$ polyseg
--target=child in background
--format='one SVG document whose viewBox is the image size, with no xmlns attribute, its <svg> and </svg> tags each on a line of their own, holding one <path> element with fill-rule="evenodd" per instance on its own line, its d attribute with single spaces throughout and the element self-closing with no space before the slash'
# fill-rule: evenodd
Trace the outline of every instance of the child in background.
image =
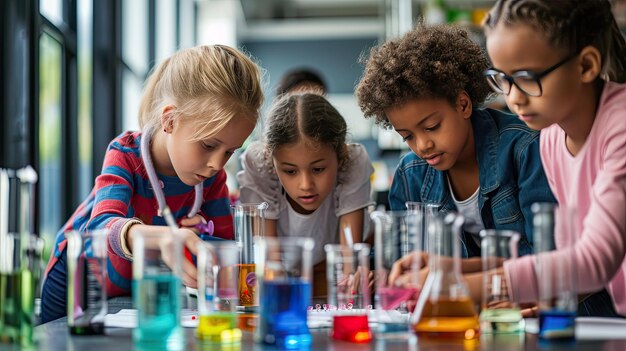
<svg viewBox="0 0 626 351">
<path fill-rule="evenodd" d="M 361 144 L 346 144 L 347 126 L 345 121 L 336 109 L 322 96 L 310 93 L 284 95 L 276 101 L 267 118 L 264 140 L 250 145 L 241 157 L 243 169 L 237 174 L 242 202 L 268 202 L 269 207 L 266 213 L 266 226 L 265 235 L 311 237 L 316 241 L 313 255 L 314 273 L 314 296 L 325 295 L 325 258 L 324 245 L 328 243 L 346 243 L 345 228 L 349 228 L 350 240 L 355 243 L 361 241 L 369 223 L 366 211 L 370 203 L 370 175 L 374 172 L 367 153 Z"/>
<path fill-rule="evenodd" d="M 320 73 L 308 68 L 296 68 L 285 73 L 281 78 L 276 88 L 276 96 L 278 97 L 284 94 L 292 92 L 314 92 L 322 95 L 326 95 L 327 87 Z"/>
<path fill-rule="evenodd" d="M 497 1 L 485 22 L 488 52 L 494 67 L 484 73 L 495 91 L 504 95 L 509 108 L 530 127 L 541 131 L 541 157 L 551 189 L 562 207 L 577 209 L 579 233 L 555 232 L 556 251 L 549 254 L 546 259 L 555 261 L 574 256 L 579 293 L 589 296 L 579 304 L 579 315 L 626 316 L 626 174 L 626 84 L 626 48 L 626 44 L 612 14 L 610 1 L 605 0 L 553 1 L 522 0 L 518 1 Z M 530 256 L 503 265 L 514 299 L 524 303 L 538 301 L 535 275 L 536 257 Z"/>
<path fill-rule="evenodd" d="M 197 47 L 180 51 L 164 61 L 157 67 L 148 80 L 140 106 L 139 119 L 142 132 L 125 132 L 111 142 L 106 153 L 102 170 L 89 197 L 82 203 L 57 235 L 51 259 L 48 264 L 42 295 L 42 323 L 64 316 L 66 312 L 66 241 L 63 233 L 73 230 L 84 232 L 102 228 L 109 228 L 108 245 L 108 279 L 106 287 L 109 296 L 129 295 L 132 276 L 132 239 L 139 232 L 162 233 L 162 241 L 152 244 L 164 251 L 172 237 L 170 226 L 179 226 L 185 247 L 194 252 L 199 239 L 196 224 L 214 222 L 215 236 L 227 239 L 233 239 L 233 224 L 229 206 L 226 176 L 223 166 L 236 149 L 240 147 L 256 125 L 263 96 L 258 66 L 242 53 L 227 46 L 216 45 Z M 183 282 L 190 287 L 196 287 L 196 269 L 190 262 L 185 262 L 183 268 Z"/>
<path fill-rule="evenodd" d="M 434 26 L 419 26 L 402 37 L 387 42 L 373 49 L 366 63 L 365 72 L 356 89 L 358 102 L 365 116 L 376 118 L 376 123 L 396 130 L 413 151 L 402 158 L 396 170 L 390 190 L 389 201 L 392 210 L 406 210 L 406 201 L 423 202 L 438 204 L 441 212 L 456 211 L 464 215 L 463 253 L 465 257 L 480 256 L 480 229 L 514 230 L 520 233 L 519 251 L 522 255 L 532 253 L 532 218 L 531 205 L 536 202 L 554 202 L 539 159 L 539 133 L 528 128 L 513 115 L 490 109 L 480 109 L 491 92 L 482 74 L 489 64 L 484 51 L 471 39 L 466 31 L 458 27 L 438 25 Z M 481 270 L 480 259 L 464 260 L 463 270 L 467 273 Z"/>
</svg>

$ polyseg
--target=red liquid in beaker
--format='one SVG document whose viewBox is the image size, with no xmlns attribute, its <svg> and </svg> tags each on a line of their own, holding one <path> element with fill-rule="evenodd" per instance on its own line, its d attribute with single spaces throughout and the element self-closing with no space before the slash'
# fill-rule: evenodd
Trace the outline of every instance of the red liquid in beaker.
<svg viewBox="0 0 626 351">
<path fill-rule="evenodd" d="M 368 343 L 372 338 L 368 323 L 368 316 L 366 315 L 338 315 L 333 317 L 333 330 L 331 335 L 334 339 L 358 343 Z"/>
</svg>

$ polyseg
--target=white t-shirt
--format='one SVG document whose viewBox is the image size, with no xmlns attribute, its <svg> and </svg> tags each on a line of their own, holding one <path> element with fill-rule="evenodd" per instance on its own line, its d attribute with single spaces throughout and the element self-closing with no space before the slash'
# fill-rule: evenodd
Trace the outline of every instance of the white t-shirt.
<svg viewBox="0 0 626 351">
<path fill-rule="evenodd" d="M 465 220 L 463 227 L 464 232 L 470 233 L 475 243 L 480 247 L 480 239 L 479 232 L 485 228 L 480 212 L 478 198 L 480 187 L 478 187 L 474 193 L 466 200 L 460 201 L 455 198 L 453 189 L 448 178 L 448 185 L 452 199 L 456 206 L 459 213 L 464 216 Z"/>
<path fill-rule="evenodd" d="M 343 215 L 366 207 L 372 204 L 370 177 L 374 171 L 365 148 L 359 144 L 348 144 L 349 163 L 345 170 L 338 172 L 336 187 L 317 210 L 307 215 L 297 213 L 290 205 L 269 157 L 265 152 L 265 145 L 260 142 L 253 142 L 241 156 L 241 162 L 244 169 L 237 174 L 237 180 L 240 186 L 240 201 L 244 203 L 265 201 L 269 205 L 265 215 L 267 219 L 277 220 L 277 236 L 282 237 L 288 236 L 309 237 L 315 239 L 315 247 L 313 251 L 313 264 L 319 263 L 325 259 L 324 245 L 330 243 L 339 243 L 339 217 Z M 367 233 L 369 229 L 369 217 L 364 212 L 364 222 L 363 233 Z"/>
</svg>

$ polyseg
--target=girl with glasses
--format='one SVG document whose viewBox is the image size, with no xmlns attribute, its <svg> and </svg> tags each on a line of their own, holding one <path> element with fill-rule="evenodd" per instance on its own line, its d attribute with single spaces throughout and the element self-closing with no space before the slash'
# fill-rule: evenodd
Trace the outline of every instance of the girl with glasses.
<svg viewBox="0 0 626 351">
<path fill-rule="evenodd" d="M 402 37 L 387 42 L 373 49 L 366 61 L 365 73 L 356 89 L 358 102 L 366 118 L 375 118 L 377 123 L 385 128 L 394 129 L 404 140 L 412 151 L 401 159 L 394 176 L 389 196 L 391 210 L 405 210 L 406 201 L 434 203 L 444 212 L 459 211 L 466 219 L 462 241 L 464 257 L 480 257 L 479 231 L 483 229 L 507 229 L 522 233 L 518 248 L 521 254 L 532 253 L 532 221 L 531 204 L 535 202 L 554 202 L 539 159 L 539 134 L 527 127 L 513 115 L 482 107 L 490 94 L 490 89 L 482 74 L 488 66 L 486 54 L 464 29 L 450 26 L 419 26 Z M 468 273 L 480 271 L 480 261 L 476 259 L 464 260 L 464 271 Z"/>
<path fill-rule="evenodd" d="M 555 261 L 574 256 L 579 295 L 590 296 L 579 305 L 579 315 L 626 316 L 626 185 L 626 84 L 626 44 L 613 16 L 608 0 L 552 1 L 525 0 L 515 1 L 501 0 L 495 4 L 485 21 L 487 49 L 494 67 L 485 72 L 488 82 L 496 92 L 504 94 L 508 107 L 531 128 L 541 131 L 540 145 L 542 162 L 551 188 L 561 207 L 577 207 L 576 223 L 581 232 L 555 232 L 557 250 L 546 257 Z M 535 257 L 525 257 L 503 265 L 515 298 L 521 302 L 536 302 Z"/>
</svg>

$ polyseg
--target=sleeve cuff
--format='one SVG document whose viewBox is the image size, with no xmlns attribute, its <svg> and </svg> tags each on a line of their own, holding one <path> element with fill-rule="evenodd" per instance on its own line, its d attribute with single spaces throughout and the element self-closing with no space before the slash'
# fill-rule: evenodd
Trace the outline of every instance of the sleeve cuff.
<svg viewBox="0 0 626 351">
<path fill-rule="evenodd" d="M 536 257 L 535 255 L 530 255 L 518 259 L 505 261 L 503 266 L 508 285 L 510 289 L 511 298 L 518 303 L 535 302 L 538 298 L 538 290 L 536 281 L 535 266 L 534 264 Z"/>
<path fill-rule="evenodd" d="M 110 228 L 109 239 L 109 243 L 113 253 L 120 257 L 121 257 L 128 261 L 132 261 L 132 253 L 126 245 L 125 237 L 128 230 L 132 225 L 137 224 L 143 224 L 140 220 L 136 218 L 131 218 L 123 220 L 119 220 L 112 224 Z"/>
</svg>

